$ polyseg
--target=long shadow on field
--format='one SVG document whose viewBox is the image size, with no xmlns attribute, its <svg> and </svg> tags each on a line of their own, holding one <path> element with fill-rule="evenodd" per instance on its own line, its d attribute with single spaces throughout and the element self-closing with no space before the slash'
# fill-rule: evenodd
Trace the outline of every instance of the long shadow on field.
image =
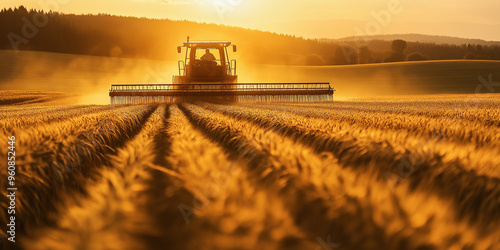
<svg viewBox="0 0 500 250">
<path fill-rule="evenodd" d="M 328 238 L 330 247 L 340 244 L 342 249 L 412 249 L 417 246 L 427 249 L 434 249 L 430 245 L 420 245 L 407 236 L 397 235 L 387 235 L 384 230 L 373 221 L 372 210 L 355 197 L 344 197 L 345 205 L 335 209 L 335 217 L 331 213 L 332 200 L 326 200 L 315 196 L 316 188 L 310 183 L 306 183 L 298 177 L 290 177 L 285 186 L 281 188 L 276 184 L 280 182 L 280 173 L 272 172 L 263 177 L 263 171 L 270 169 L 272 164 L 267 154 L 257 149 L 246 141 L 240 133 L 228 128 L 211 128 L 206 118 L 199 118 L 186 107 L 182 105 L 180 108 L 188 118 L 192 125 L 206 136 L 215 141 L 228 152 L 233 159 L 245 159 L 250 167 L 249 171 L 258 185 L 262 188 L 271 192 L 277 192 L 287 206 L 296 224 L 313 240 L 323 239 Z M 396 200 L 394 206 L 399 207 Z"/>
<path fill-rule="evenodd" d="M 479 223 L 479 229 L 485 234 L 496 230 L 500 216 L 500 178 L 481 176 L 474 171 L 465 169 L 459 161 L 443 163 L 440 156 L 433 156 L 433 159 L 429 159 L 414 167 L 414 172 L 406 178 L 412 190 L 421 190 L 433 193 L 454 202 L 458 220 L 467 219 L 471 224 Z M 271 121 L 248 113 L 244 115 L 236 114 L 227 110 L 223 111 L 212 109 L 208 107 L 208 109 L 217 112 L 254 124 L 264 129 L 273 131 L 283 136 L 291 138 L 295 141 L 311 148 L 318 154 L 327 151 L 332 153 L 344 167 L 350 167 L 362 172 L 367 170 L 366 166 L 375 162 L 380 168 L 373 169 L 379 174 L 378 178 L 385 179 L 387 174 L 399 175 L 396 170 L 401 166 L 401 161 L 396 159 L 411 159 L 411 155 L 398 155 L 394 148 L 387 147 L 380 149 L 379 145 L 374 145 L 370 148 L 359 147 L 355 141 L 350 141 L 340 138 L 335 138 L 325 134 L 321 134 L 315 131 L 307 131 L 285 124 L 275 124 Z"/>
<path fill-rule="evenodd" d="M 189 230 L 189 226 L 185 221 L 179 209 L 179 204 L 191 204 L 193 201 L 193 195 L 183 187 L 182 181 L 156 168 L 149 169 L 152 177 L 151 182 L 147 190 L 145 199 L 146 203 L 145 208 L 150 216 L 155 217 L 155 224 L 150 226 L 157 232 L 155 235 L 147 235 L 143 238 L 146 249 L 187 249 L 193 246 L 192 239 L 197 236 Z M 171 139 L 166 132 L 170 125 L 168 122 L 170 115 L 169 109 L 167 106 L 163 125 L 158 131 L 154 141 L 156 146 L 155 159 L 154 165 L 171 171 L 172 167 L 166 159 L 171 146 Z"/>
</svg>

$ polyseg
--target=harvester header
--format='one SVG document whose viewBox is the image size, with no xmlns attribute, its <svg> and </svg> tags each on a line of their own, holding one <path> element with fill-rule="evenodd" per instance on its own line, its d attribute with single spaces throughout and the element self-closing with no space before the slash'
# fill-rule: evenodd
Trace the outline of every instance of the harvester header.
<svg viewBox="0 0 500 250">
<path fill-rule="evenodd" d="M 334 90 L 329 83 L 238 83 L 236 71 L 236 60 L 230 59 L 227 47 L 233 46 L 232 53 L 237 52 L 237 46 L 228 41 L 189 41 L 189 36 L 182 46 L 177 47 L 178 53 L 182 53 L 184 47 L 185 53 L 184 60 L 178 60 L 178 75 L 173 76 L 173 84 L 122 84 L 112 85 L 110 90 L 111 104 L 158 102 L 175 103 L 189 101 L 228 102 L 324 102 L 332 101 Z"/>
</svg>

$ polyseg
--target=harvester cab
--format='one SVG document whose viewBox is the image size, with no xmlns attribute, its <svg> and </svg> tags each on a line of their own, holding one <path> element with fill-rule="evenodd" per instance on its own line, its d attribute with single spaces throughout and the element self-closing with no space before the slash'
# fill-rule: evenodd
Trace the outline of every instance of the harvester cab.
<svg viewBox="0 0 500 250">
<path fill-rule="evenodd" d="M 236 73 L 236 60 L 230 60 L 227 48 L 232 47 L 233 53 L 237 51 L 236 46 L 227 41 L 189 41 L 189 36 L 187 41 L 177 48 L 179 53 L 185 52 L 184 60 L 178 61 L 178 75 L 173 76 L 173 84 L 162 83 L 154 84 L 122 84 L 112 85 L 109 94 L 112 104 L 150 103 L 149 102 L 173 103 L 197 101 L 218 102 L 328 102 L 333 100 L 334 89 L 327 82 L 317 83 L 238 83 L 238 77 Z"/>
<path fill-rule="evenodd" d="M 173 84 L 189 84 L 198 82 L 209 83 L 237 83 L 236 66 L 236 60 L 230 60 L 228 52 L 228 47 L 232 47 L 234 53 L 237 51 L 236 45 L 232 45 L 230 41 L 189 41 L 189 36 L 188 39 L 183 45 L 178 47 L 178 53 L 182 53 L 184 47 L 185 49 L 185 59 L 178 61 L 178 65 L 179 75 L 173 77 Z"/>
</svg>

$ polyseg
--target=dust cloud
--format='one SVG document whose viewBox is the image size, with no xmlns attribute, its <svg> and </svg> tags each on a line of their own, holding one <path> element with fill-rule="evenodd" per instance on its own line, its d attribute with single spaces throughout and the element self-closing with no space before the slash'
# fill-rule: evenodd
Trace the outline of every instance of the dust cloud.
<svg viewBox="0 0 500 250">
<path fill-rule="evenodd" d="M 108 96 L 110 85 L 115 84 L 154 83 L 171 83 L 172 76 L 177 72 L 175 61 L 171 62 L 156 60 L 148 60 L 90 56 L 24 51 L 16 53 L 12 51 L 0 51 L 0 69 L 7 73 L 0 75 L 0 88 L 4 90 L 49 91 L 70 93 L 79 96 L 75 99 L 75 104 L 109 104 L 110 100 Z"/>
</svg>

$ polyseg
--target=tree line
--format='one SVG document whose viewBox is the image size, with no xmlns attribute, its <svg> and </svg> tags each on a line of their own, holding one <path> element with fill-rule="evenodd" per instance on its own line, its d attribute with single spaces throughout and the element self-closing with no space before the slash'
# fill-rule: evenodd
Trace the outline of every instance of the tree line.
<svg viewBox="0 0 500 250">
<path fill-rule="evenodd" d="M 354 64 L 390 62 L 412 61 L 435 60 L 455 60 L 459 59 L 480 60 L 500 60 L 500 46 L 494 45 L 480 45 L 466 44 L 458 45 L 410 42 L 399 39 L 391 41 L 377 40 L 373 40 L 365 42 L 346 42 L 341 45 L 337 54 L 346 53 L 350 56 L 350 62 L 338 57 L 334 64 Z"/>
<path fill-rule="evenodd" d="M 458 45 L 407 42 L 402 40 L 388 41 L 374 40 L 362 43 L 356 42 L 327 42 L 299 37 L 228 26 L 187 21 L 174 21 L 166 19 L 155 19 L 113 16 L 105 14 L 95 15 L 78 15 L 39 11 L 21 6 L 16 8 L 4 9 L 0 11 L 0 50 L 28 50 L 103 56 L 155 59 L 163 60 L 178 59 L 176 47 L 186 40 L 186 36 L 191 36 L 192 40 L 229 40 L 239 46 L 239 56 L 247 62 L 270 64 L 309 65 L 335 65 L 424 60 L 471 59 L 500 60 L 500 46 Z"/>
</svg>

